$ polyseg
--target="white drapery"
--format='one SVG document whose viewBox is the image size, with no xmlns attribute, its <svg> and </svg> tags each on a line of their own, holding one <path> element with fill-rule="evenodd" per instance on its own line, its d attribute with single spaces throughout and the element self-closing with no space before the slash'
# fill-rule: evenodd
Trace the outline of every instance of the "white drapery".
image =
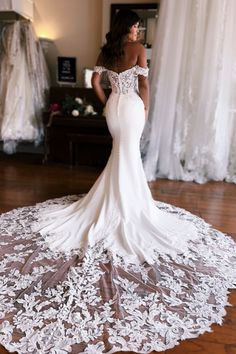
<svg viewBox="0 0 236 354">
<path fill-rule="evenodd" d="M 41 141 L 43 133 L 42 118 L 42 111 L 45 107 L 46 101 L 46 94 L 49 87 L 49 77 L 42 49 L 33 29 L 32 25 L 30 21 L 17 21 L 12 24 L 7 24 L 3 26 L 0 32 L 1 36 L 0 73 L 0 138 L 4 143 L 3 147 L 5 152 L 10 153 L 14 152 L 19 141 L 33 141 L 37 144 Z"/>
<path fill-rule="evenodd" d="M 146 175 L 148 180 L 153 180 L 157 177 L 165 177 L 172 179 L 190 180 L 202 183 L 208 180 L 224 180 L 236 183 L 236 52 L 234 43 L 236 36 L 236 0 L 164 0 L 161 4 L 151 62 L 150 80 L 151 84 L 151 101 L 149 122 L 146 126 L 142 139 L 142 150 Z"/>
</svg>

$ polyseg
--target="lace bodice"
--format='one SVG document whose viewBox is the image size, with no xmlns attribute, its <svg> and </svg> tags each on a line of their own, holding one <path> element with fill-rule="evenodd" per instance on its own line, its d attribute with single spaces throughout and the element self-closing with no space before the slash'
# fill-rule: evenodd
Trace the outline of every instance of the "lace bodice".
<svg viewBox="0 0 236 354">
<path fill-rule="evenodd" d="M 100 66 L 96 66 L 94 67 L 94 71 L 100 74 L 105 71 L 107 72 L 109 80 L 111 84 L 112 90 L 113 92 L 118 93 L 126 94 L 134 91 L 138 91 L 138 75 L 142 75 L 146 77 L 148 76 L 148 72 L 149 70 L 150 69 L 141 67 L 138 65 L 136 65 L 126 70 L 119 73 L 116 72 L 105 68 L 106 67 Z"/>
</svg>

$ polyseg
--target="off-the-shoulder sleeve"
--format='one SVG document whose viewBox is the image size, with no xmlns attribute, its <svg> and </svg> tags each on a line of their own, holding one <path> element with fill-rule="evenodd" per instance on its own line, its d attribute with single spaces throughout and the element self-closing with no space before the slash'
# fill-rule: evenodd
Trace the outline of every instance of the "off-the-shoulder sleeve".
<svg viewBox="0 0 236 354">
<path fill-rule="evenodd" d="M 106 71 L 106 68 L 102 66 L 95 66 L 94 68 L 94 72 L 98 72 L 96 73 L 100 74 L 105 71 Z"/>
<path fill-rule="evenodd" d="M 149 68 L 140 67 L 139 65 L 136 65 L 136 73 L 137 75 L 141 75 L 147 77 L 149 72 Z"/>
</svg>

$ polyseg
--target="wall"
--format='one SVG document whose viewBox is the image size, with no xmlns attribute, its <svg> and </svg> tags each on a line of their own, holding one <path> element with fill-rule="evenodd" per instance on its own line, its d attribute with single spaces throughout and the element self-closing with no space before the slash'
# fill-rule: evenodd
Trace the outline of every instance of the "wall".
<svg viewBox="0 0 236 354">
<path fill-rule="evenodd" d="M 49 43 L 46 58 L 48 63 L 52 79 L 54 85 L 56 81 L 56 60 L 57 56 L 73 56 L 77 57 L 77 76 L 79 86 L 82 86 L 83 69 L 86 67 L 93 67 L 101 44 L 102 14 L 102 0 L 34 0 L 34 25 L 36 32 L 39 37 L 49 38 L 53 41 Z"/>
<path fill-rule="evenodd" d="M 56 60 L 57 56 L 73 56 L 77 57 L 77 77 L 79 86 L 83 86 L 83 71 L 84 67 L 93 68 L 99 51 L 101 46 L 104 41 L 105 35 L 109 30 L 110 22 L 110 5 L 113 3 L 156 3 L 160 0 L 34 0 L 34 25 L 36 32 L 39 37 L 47 38 L 52 40 L 48 46 L 46 57 L 49 67 L 52 79 L 52 84 L 56 84 Z"/>
</svg>

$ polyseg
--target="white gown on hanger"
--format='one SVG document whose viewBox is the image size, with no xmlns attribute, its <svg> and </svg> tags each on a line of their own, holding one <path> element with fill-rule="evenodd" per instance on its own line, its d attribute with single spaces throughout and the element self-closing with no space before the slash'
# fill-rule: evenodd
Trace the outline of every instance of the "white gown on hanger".
<svg viewBox="0 0 236 354">
<path fill-rule="evenodd" d="M 224 307 L 227 303 L 227 289 L 236 286 L 236 245 L 231 238 L 213 229 L 201 219 L 181 209 L 153 200 L 143 171 L 139 148 L 139 144 L 145 121 L 144 105 L 138 93 L 138 75 L 147 76 L 148 70 L 137 65 L 119 74 L 103 67 L 94 67 L 99 74 L 106 69 L 112 86 L 112 92 L 106 104 L 106 120 L 113 139 L 112 151 L 106 167 L 87 195 L 80 197 L 68 197 L 45 202 L 32 207 L 19 209 L 2 215 L 1 232 L 0 270 L 2 274 L 1 297 L 0 343 L 10 350 L 16 350 L 20 353 L 85 353 L 89 354 L 112 353 L 119 351 L 134 351 L 140 353 L 148 353 L 153 350 L 162 351 L 172 347 L 181 339 L 191 338 L 209 330 L 212 323 L 221 323 L 225 312 Z"/>
<path fill-rule="evenodd" d="M 3 150 L 8 153 L 14 153 L 18 143 L 22 141 L 30 141 L 38 145 L 42 139 L 43 133 L 42 113 L 46 105 L 46 99 L 49 88 L 49 76 L 43 52 L 39 41 L 34 31 L 31 21 L 17 21 L 11 24 L 5 24 L 2 30 L 0 30 L 0 139 L 3 140 Z"/>
</svg>

